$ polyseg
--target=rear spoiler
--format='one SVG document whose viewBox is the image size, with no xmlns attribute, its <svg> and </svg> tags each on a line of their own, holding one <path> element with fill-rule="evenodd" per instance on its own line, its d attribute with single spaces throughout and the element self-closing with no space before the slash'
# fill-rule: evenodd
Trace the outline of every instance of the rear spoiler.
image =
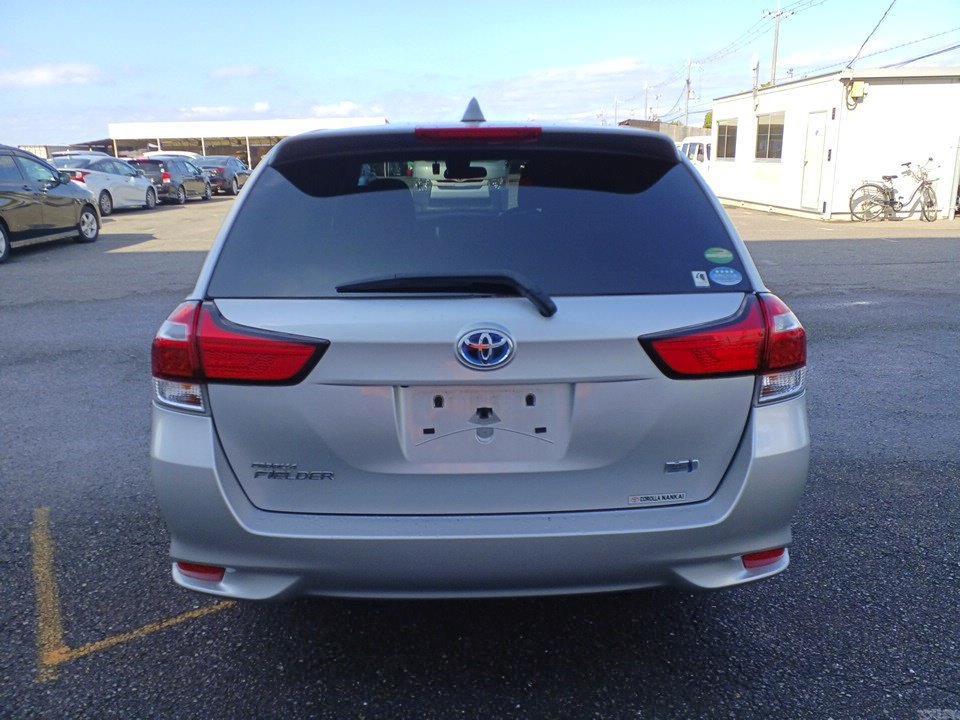
<svg viewBox="0 0 960 720">
<path fill-rule="evenodd" d="M 475 153 L 482 141 L 475 137 L 463 140 L 462 145 L 453 138 L 445 137 L 445 130 L 463 129 L 463 125 L 423 128 L 399 128 L 395 126 L 331 131 L 318 131 L 286 138 L 278 144 L 270 155 L 270 165 L 276 167 L 321 157 L 375 154 L 385 157 L 393 155 L 410 157 L 412 153 L 427 156 L 439 156 L 461 149 Z M 517 133 L 521 128 L 516 126 L 502 127 L 487 124 L 484 128 L 490 135 L 490 147 L 518 151 L 576 151 L 643 156 L 667 164 L 680 163 L 675 144 L 667 135 L 637 129 L 581 128 L 521 126 L 527 133 Z"/>
</svg>

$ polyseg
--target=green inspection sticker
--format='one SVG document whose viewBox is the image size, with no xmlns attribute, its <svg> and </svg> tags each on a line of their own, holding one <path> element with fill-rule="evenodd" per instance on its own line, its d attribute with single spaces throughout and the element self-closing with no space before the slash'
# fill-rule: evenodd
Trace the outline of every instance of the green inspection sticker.
<svg viewBox="0 0 960 720">
<path fill-rule="evenodd" d="M 721 247 L 710 247 L 704 253 L 704 257 L 709 261 L 716 264 L 729 264 L 733 259 L 733 253 L 726 249 Z"/>
</svg>

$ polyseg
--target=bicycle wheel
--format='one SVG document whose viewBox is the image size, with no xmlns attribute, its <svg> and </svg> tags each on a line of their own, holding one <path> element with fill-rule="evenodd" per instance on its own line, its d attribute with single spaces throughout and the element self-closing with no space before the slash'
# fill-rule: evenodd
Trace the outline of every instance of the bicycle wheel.
<svg viewBox="0 0 960 720">
<path fill-rule="evenodd" d="M 868 221 L 875 220 L 883 214 L 886 203 L 886 190 L 882 186 L 872 183 L 866 183 L 852 192 L 850 199 L 850 205 L 851 219 L 857 221 Z"/>
<path fill-rule="evenodd" d="M 926 221 L 931 222 L 936 221 L 938 207 L 935 193 L 932 187 L 926 185 L 921 193 L 921 218 Z"/>
</svg>

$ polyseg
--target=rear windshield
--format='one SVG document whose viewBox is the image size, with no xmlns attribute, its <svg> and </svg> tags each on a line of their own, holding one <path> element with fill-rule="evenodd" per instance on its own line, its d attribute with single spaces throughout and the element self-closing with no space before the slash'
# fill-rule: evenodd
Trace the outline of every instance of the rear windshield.
<svg viewBox="0 0 960 720">
<path fill-rule="evenodd" d="M 163 165 L 162 161 L 153 160 L 146 160 L 136 159 L 134 160 L 128 160 L 127 162 L 138 167 L 145 169 L 160 169 Z"/>
<path fill-rule="evenodd" d="M 749 291 L 743 267 L 720 216 L 685 165 L 629 156 L 548 150 L 514 155 L 503 152 L 503 156 L 452 154 L 434 158 L 335 157 L 306 160 L 265 168 L 247 195 L 227 235 L 206 292 L 212 297 L 294 298 L 341 297 L 338 285 L 397 275 L 445 275 L 512 272 L 527 279 L 552 296 Z"/>
<path fill-rule="evenodd" d="M 230 158 L 223 156 L 205 156 L 207 157 L 198 158 L 193 161 L 196 164 L 202 166 L 216 166 L 225 164 Z"/>
</svg>

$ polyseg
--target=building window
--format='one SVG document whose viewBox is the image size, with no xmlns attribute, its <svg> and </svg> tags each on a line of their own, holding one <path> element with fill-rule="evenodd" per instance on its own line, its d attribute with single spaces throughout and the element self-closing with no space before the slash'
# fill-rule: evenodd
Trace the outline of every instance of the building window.
<svg viewBox="0 0 960 720">
<path fill-rule="evenodd" d="M 725 120 L 718 122 L 718 129 L 717 150 L 716 157 L 719 159 L 732 159 L 736 157 L 737 120 Z"/>
<path fill-rule="evenodd" d="M 784 113 L 775 113 L 774 114 L 760 115 L 757 119 L 757 130 L 756 151 L 755 158 L 760 159 L 780 159 L 782 155 L 782 147 L 784 128 Z"/>
</svg>

